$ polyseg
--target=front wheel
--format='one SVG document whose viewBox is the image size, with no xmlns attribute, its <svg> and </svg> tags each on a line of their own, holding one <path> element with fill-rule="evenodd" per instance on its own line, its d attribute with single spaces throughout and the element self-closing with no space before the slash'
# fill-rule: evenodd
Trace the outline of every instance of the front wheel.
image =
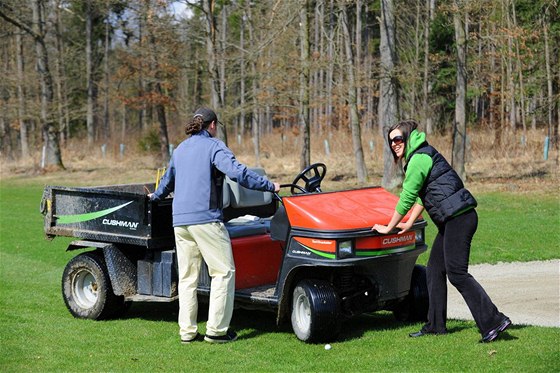
<svg viewBox="0 0 560 373">
<path fill-rule="evenodd" d="M 127 306 L 122 296 L 116 296 L 113 292 L 105 263 L 103 257 L 94 252 L 87 252 L 79 255 L 73 258 L 65 267 L 62 278 L 62 292 L 63 298 L 68 309 L 74 317 L 99 320 L 119 315 L 126 310 Z"/>
<path fill-rule="evenodd" d="M 340 301 L 338 295 L 329 282 L 318 280 L 302 280 L 295 288 L 293 292 L 291 321 L 294 332 L 300 340 L 311 343 L 316 342 L 330 341 L 335 338 L 340 329 Z"/>
<path fill-rule="evenodd" d="M 393 311 L 395 318 L 400 321 L 412 322 L 419 321 L 426 321 L 428 312 L 429 304 L 427 284 L 426 273 L 426 267 L 419 265 L 415 265 L 412 273 L 409 293 L 404 300 L 397 305 Z"/>
</svg>

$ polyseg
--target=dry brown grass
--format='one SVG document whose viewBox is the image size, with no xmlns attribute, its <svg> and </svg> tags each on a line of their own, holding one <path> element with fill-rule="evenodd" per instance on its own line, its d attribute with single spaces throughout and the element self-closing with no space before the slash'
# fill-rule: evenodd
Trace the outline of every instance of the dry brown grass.
<svg viewBox="0 0 560 373">
<path fill-rule="evenodd" d="M 558 192 L 558 151 L 551 148 L 548 161 L 543 161 L 543 144 L 545 135 L 543 131 L 529 131 L 527 138 L 527 146 L 522 146 L 520 133 L 503 133 L 498 146 L 491 131 L 478 130 L 469 132 L 469 147 L 467 163 L 468 184 L 470 188 L 489 190 L 501 190 L 521 192 Z M 130 139 L 124 157 L 120 156 L 118 143 L 108 146 L 106 157 L 102 158 L 100 145 L 91 147 L 80 141 L 70 141 L 62 151 L 66 171 L 46 172 L 40 168 L 40 152 L 27 161 L 12 161 L 2 160 L 0 175 L 2 181 L 13 179 L 37 179 L 46 184 L 83 185 L 97 185 L 154 181 L 157 168 L 163 166 L 156 156 L 138 150 L 137 139 Z M 327 177 L 324 183 L 324 190 L 335 190 L 363 186 L 358 183 L 355 174 L 355 164 L 350 133 L 341 130 L 312 136 L 312 162 L 324 162 L 328 168 Z M 277 132 L 262 136 L 260 163 L 267 171 L 271 179 L 283 183 L 290 183 L 299 171 L 301 138 L 290 132 L 283 134 Z M 367 185 L 380 185 L 383 169 L 382 138 L 375 132 L 366 130 L 362 133 L 368 176 Z M 230 136 L 229 145 L 240 161 L 250 166 L 256 166 L 252 140 L 247 136 L 239 145 L 234 136 Z M 429 140 L 447 159 L 451 160 L 451 136 L 431 135 Z M 325 154 L 325 139 L 329 141 L 330 155 Z M 177 145 L 181 138 L 172 134 L 171 141 Z"/>
</svg>

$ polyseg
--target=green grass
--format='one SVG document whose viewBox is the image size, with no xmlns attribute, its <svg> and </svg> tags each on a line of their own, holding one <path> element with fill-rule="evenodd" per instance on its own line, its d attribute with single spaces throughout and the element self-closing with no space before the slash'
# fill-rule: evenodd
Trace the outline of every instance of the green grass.
<svg viewBox="0 0 560 373">
<path fill-rule="evenodd" d="M 276 327 L 273 313 L 235 310 L 232 326 L 240 335 L 239 341 L 226 345 L 214 346 L 202 342 L 184 346 L 180 344 L 176 322 L 178 304 L 134 304 L 124 318 L 101 322 L 74 319 L 66 309 L 60 293 L 61 274 L 65 265 L 75 254 L 64 251 L 70 239 L 58 238 L 51 242 L 44 239 L 39 204 L 42 192 L 42 184 L 3 181 L 0 187 L 0 372 L 41 371 L 207 371 L 211 372 L 228 371 L 423 371 L 512 371 L 545 372 L 560 371 L 560 328 L 514 326 L 497 342 L 490 344 L 477 343 L 480 337 L 473 322 L 450 320 L 447 325 L 452 333 L 446 336 L 411 339 L 406 335 L 422 325 L 397 323 L 388 312 L 360 316 L 345 323 L 339 341 L 332 343 L 332 350 L 326 352 L 323 345 L 308 345 L 299 341 L 288 326 Z M 558 223 L 558 196 L 530 196 L 521 194 L 493 193 L 478 195 L 480 222 L 471 257 L 473 263 L 485 262 L 542 260 L 560 257 Z M 432 223 L 428 231 L 428 242 L 433 239 L 434 232 Z M 202 306 L 200 319 L 205 320 L 205 310 Z M 200 322 L 200 330 L 204 332 L 205 322 Z M 420 260 L 428 259 L 425 253 Z"/>
<path fill-rule="evenodd" d="M 494 192 L 476 195 L 478 203 L 477 211 L 479 218 L 478 228 L 472 243 L 470 259 L 471 264 L 487 263 L 494 264 L 500 262 L 527 261 L 555 259 L 560 257 L 560 195 L 540 194 L 536 195 Z M 430 247 L 437 231 L 434 225 L 430 220 L 426 232 L 427 242 Z M 428 255 L 423 255 L 419 260 L 425 265 Z"/>
</svg>

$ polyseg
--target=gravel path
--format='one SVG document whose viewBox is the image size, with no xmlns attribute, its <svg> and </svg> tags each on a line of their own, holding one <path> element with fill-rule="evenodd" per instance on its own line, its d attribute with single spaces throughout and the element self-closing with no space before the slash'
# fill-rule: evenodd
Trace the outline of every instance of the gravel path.
<svg viewBox="0 0 560 373">
<path fill-rule="evenodd" d="M 521 324 L 554 327 L 560 327 L 560 260 L 551 260 L 520 263 L 501 263 L 494 265 L 486 264 L 469 266 L 469 271 L 484 288 L 500 311 L 509 316 L 514 324 Z M 472 320 L 472 316 L 462 297 L 452 285 L 448 282 L 448 318 Z"/>
</svg>

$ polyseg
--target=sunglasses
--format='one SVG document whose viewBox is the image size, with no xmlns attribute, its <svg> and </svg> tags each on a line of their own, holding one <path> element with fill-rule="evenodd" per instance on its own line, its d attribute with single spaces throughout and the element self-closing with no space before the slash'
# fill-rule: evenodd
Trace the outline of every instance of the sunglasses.
<svg viewBox="0 0 560 373">
<path fill-rule="evenodd" d="M 399 145 L 403 143 L 404 143 L 404 137 L 402 136 L 395 136 L 394 138 L 390 139 L 390 144 Z"/>
</svg>

